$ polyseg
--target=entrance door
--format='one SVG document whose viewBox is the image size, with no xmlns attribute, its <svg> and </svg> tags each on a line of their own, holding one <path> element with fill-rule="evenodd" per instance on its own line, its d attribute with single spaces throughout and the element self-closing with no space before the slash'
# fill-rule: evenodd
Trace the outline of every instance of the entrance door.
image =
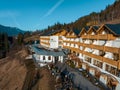
<svg viewBox="0 0 120 90">
<path fill-rule="evenodd" d="M 55 63 L 57 63 L 59 59 L 59 57 L 57 56 L 55 56 Z"/>
</svg>

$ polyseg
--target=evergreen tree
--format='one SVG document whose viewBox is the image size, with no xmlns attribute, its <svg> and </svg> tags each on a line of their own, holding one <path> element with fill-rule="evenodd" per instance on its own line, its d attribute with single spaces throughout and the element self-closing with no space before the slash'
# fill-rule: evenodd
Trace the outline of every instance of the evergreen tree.
<svg viewBox="0 0 120 90">
<path fill-rule="evenodd" d="M 2 34 L 4 35 L 3 41 L 4 39 L 3 43 L 4 42 L 5 51 L 8 51 L 9 49 L 9 44 L 8 37 L 7 33 Z"/>
<path fill-rule="evenodd" d="M 19 46 L 20 45 L 24 44 L 23 43 L 23 34 L 21 33 L 19 33 L 17 38 Z"/>
</svg>

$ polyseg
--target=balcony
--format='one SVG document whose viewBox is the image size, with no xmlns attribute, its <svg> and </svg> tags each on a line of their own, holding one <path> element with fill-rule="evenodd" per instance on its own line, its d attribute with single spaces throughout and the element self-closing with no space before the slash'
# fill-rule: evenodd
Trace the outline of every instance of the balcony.
<svg viewBox="0 0 120 90">
<path fill-rule="evenodd" d="M 108 39 L 108 35 L 106 34 L 99 34 L 98 37 L 98 39 L 107 40 Z"/>
<path fill-rule="evenodd" d="M 94 58 L 102 61 L 102 57 L 97 55 L 91 54 L 93 53 L 85 52 L 85 51 L 82 53 L 92 58 Z"/>
<path fill-rule="evenodd" d="M 111 34 L 99 34 L 97 35 L 82 35 L 81 37 L 84 39 L 95 39 L 108 40 L 114 40 L 116 38 Z"/>
<path fill-rule="evenodd" d="M 117 61 L 107 58 L 100 56 L 87 52 L 80 50 L 76 48 L 67 46 L 62 46 L 65 48 L 69 49 L 78 53 L 82 53 L 92 58 L 94 58 L 100 60 L 101 62 L 105 62 L 118 68 L 119 70 L 120 68 L 120 60 L 117 60 Z"/>
<path fill-rule="evenodd" d="M 104 48 L 104 47 L 99 45 L 95 45 L 91 44 L 90 47 L 94 49 L 103 50 Z"/>
<path fill-rule="evenodd" d="M 50 38 L 49 37 L 45 38 L 46 37 L 40 37 L 40 40 L 50 40 Z"/>
<path fill-rule="evenodd" d="M 113 60 L 108 58 L 103 57 L 103 62 L 105 62 L 112 65 L 116 67 L 118 67 L 118 61 Z"/>
<path fill-rule="evenodd" d="M 82 35 L 81 38 L 85 39 L 89 39 L 89 35 Z"/>
<path fill-rule="evenodd" d="M 116 61 L 118 62 L 118 69 L 120 69 L 120 60 Z"/>
<path fill-rule="evenodd" d="M 104 51 L 115 53 L 119 53 L 119 48 L 113 47 L 104 46 Z"/>
<path fill-rule="evenodd" d="M 79 46 L 83 46 L 84 43 L 77 42 Z"/>
<path fill-rule="evenodd" d="M 90 45 L 91 44 L 84 44 L 83 42 L 83 46 L 86 47 L 91 48 Z"/>
<path fill-rule="evenodd" d="M 63 42 L 74 44 L 78 44 L 80 42 L 74 41 L 70 41 L 64 40 Z"/>
<path fill-rule="evenodd" d="M 43 44 L 50 45 L 50 43 L 48 42 L 40 42 Z"/>
<path fill-rule="evenodd" d="M 106 35 L 99 34 L 98 37 L 98 39 L 107 40 L 114 40 L 116 38 L 111 34 L 104 34 Z"/>
<path fill-rule="evenodd" d="M 72 41 L 66 41 L 66 40 L 63 42 L 74 44 L 78 44 L 80 46 L 86 47 L 99 50 L 102 50 L 106 52 L 119 53 L 119 48 L 114 47 L 102 46 L 98 45 L 88 44 L 78 42 Z"/>
<path fill-rule="evenodd" d="M 98 35 L 89 35 L 89 39 L 97 39 L 98 37 Z"/>
<path fill-rule="evenodd" d="M 66 38 L 76 38 L 78 36 L 66 36 Z"/>
</svg>

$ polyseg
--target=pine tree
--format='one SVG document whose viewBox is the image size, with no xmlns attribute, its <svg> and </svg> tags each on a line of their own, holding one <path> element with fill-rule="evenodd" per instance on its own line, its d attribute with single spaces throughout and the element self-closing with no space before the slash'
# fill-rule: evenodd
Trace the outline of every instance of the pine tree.
<svg viewBox="0 0 120 90">
<path fill-rule="evenodd" d="M 17 38 L 19 46 L 20 45 L 24 44 L 23 43 L 23 34 L 21 33 L 19 33 Z"/>
</svg>

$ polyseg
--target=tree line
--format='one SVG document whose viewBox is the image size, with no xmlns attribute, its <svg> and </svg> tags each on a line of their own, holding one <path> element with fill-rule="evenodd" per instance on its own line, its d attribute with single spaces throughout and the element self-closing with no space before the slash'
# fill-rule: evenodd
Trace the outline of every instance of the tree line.
<svg viewBox="0 0 120 90">
<path fill-rule="evenodd" d="M 15 46 L 19 46 L 25 43 L 23 41 L 24 37 L 24 34 L 20 33 L 16 36 L 12 37 L 14 36 L 8 36 L 8 34 L 4 32 L 0 32 L 0 58 L 2 58 L 6 57 L 6 55 L 9 51 L 11 47 L 12 49 L 12 45 L 13 46 L 17 45 Z M 14 44 L 15 45 L 13 45 L 13 44 Z"/>
<path fill-rule="evenodd" d="M 74 29 L 81 30 L 83 27 L 93 25 L 99 25 L 103 23 L 105 23 L 109 21 L 112 21 L 116 19 L 120 19 L 120 0 L 116 0 L 112 5 L 107 5 L 105 9 L 106 10 L 102 10 L 99 12 L 93 12 L 88 15 L 81 17 L 77 20 L 74 22 L 73 22 L 66 24 L 67 23 L 62 24 L 58 22 L 51 26 L 49 26 L 45 29 L 41 30 L 37 30 L 34 32 L 35 34 L 40 33 L 44 33 L 45 31 L 45 33 L 51 30 L 67 29 Z"/>
</svg>

